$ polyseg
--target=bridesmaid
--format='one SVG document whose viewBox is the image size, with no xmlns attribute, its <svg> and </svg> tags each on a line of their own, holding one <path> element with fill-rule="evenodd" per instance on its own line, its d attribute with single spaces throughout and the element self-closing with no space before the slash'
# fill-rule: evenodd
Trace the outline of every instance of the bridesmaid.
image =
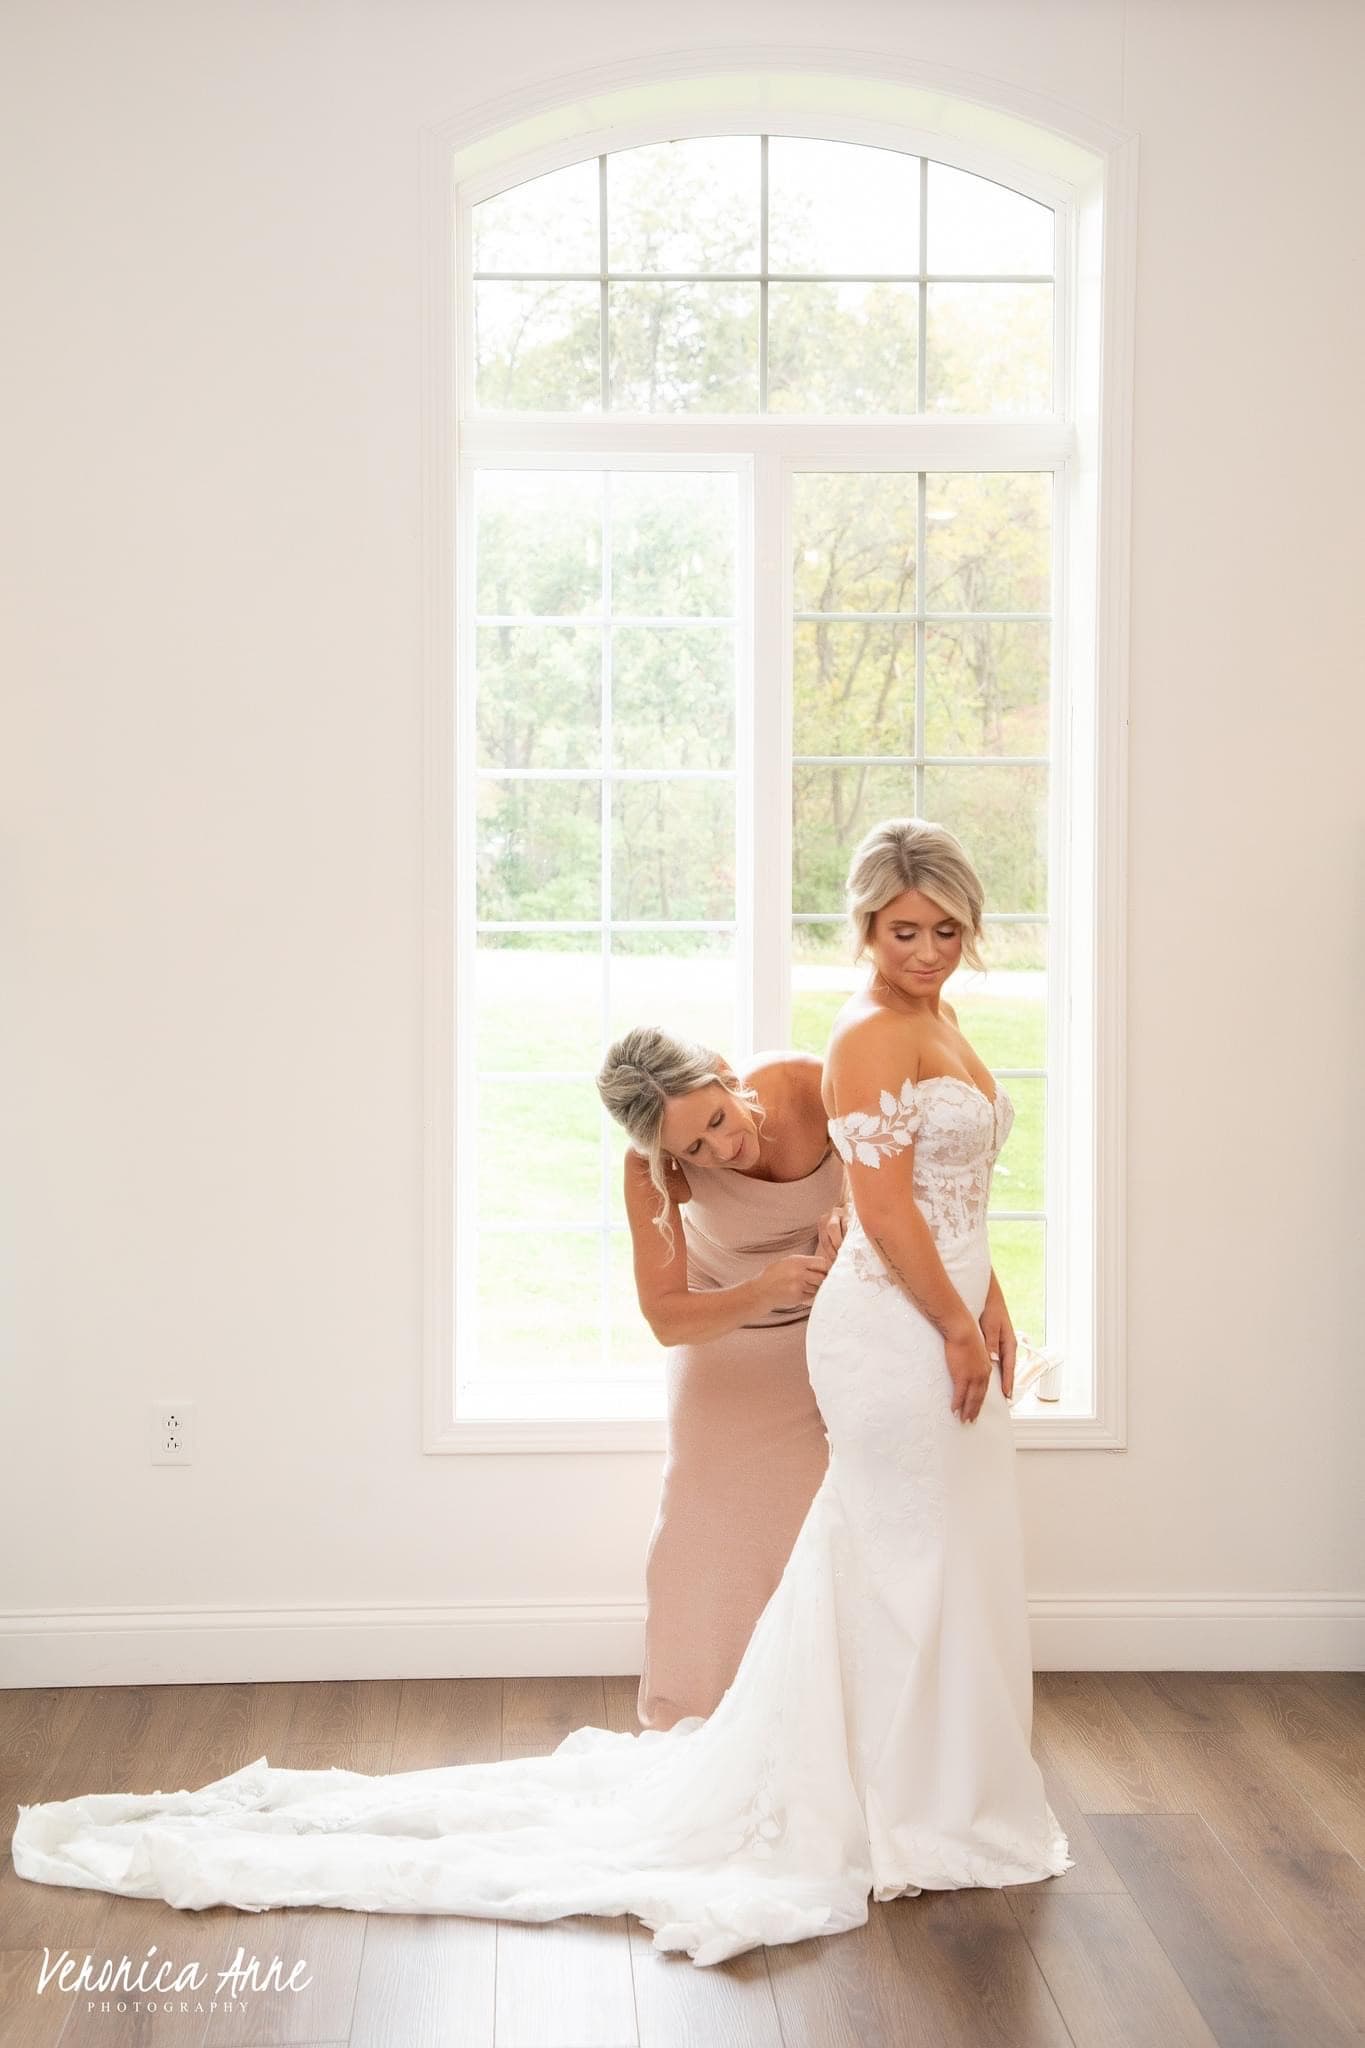
<svg viewBox="0 0 1365 2048">
<path fill-rule="evenodd" d="M 829 1442 L 805 1369 L 805 1325 L 811 1303 L 843 1236 L 844 1168 L 828 1134 L 819 1059 L 800 1053 L 769 1053 L 749 1063 L 742 1081 L 718 1054 L 643 1026 L 612 1045 L 596 1082 L 605 1106 L 634 1142 L 625 1160 L 625 1195 L 639 1304 L 656 1338 L 669 1348 L 666 1369 L 668 1436 L 661 1495 L 646 1558 L 647 1619 L 637 1711 L 642 1728 L 666 1729 L 685 1716 L 709 1716 L 732 1681 L 758 1617 L 780 1580 L 795 1538 L 826 1470 Z"/>
</svg>

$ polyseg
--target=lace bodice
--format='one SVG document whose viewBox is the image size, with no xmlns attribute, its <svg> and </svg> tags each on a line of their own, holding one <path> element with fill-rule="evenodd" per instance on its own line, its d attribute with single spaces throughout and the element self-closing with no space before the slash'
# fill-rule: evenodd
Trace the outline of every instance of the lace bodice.
<svg viewBox="0 0 1365 2048">
<path fill-rule="evenodd" d="M 993 1101 L 972 1083 L 944 1074 L 918 1082 L 903 1080 L 898 1094 L 882 1090 L 878 1109 L 829 1119 L 830 1136 L 845 1163 L 879 1168 L 883 1160 L 914 1144 L 913 1192 L 940 1249 L 984 1230 L 993 1165 L 1012 1127 L 1015 1107 L 1000 1083 Z M 882 1262 L 867 1243 L 855 1216 L 850 1225 L 850 1256 L 864 1277 L 891 1280 Z"/>
</svg>

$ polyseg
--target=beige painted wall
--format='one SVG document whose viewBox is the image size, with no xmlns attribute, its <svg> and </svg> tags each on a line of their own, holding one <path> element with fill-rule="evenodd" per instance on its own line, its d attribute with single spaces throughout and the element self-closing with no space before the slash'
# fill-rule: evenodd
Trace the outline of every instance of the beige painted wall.
<svg viewBox="0 0 1365 2048">
<path fill-rule="evenodd" d="M 508 3 L 10 0 L 0 24 L 0 209 L 3 213 L 3 992 L 4 1410 L 0 1667 L 11 1679 L 197 1675 L 183 1637 L 82 1663 L 85 1622 L 116 1609 L 309 1611 L 273 1664 L 251 1649 L 239 1677 L 361 1669 L 363 1651 L 329 1652 L 316 1610 L 577 1602 L 634 1626 L 658 1457 L 429 1458 L 419 1451 L 420 979 L 419 130 L 545 77 L 680 47 L 841 46 L 990 75 L 1138 131 L 1141 148 L 1131 646 L 1129 1449 L 1020 1457 L 1038 1662 L 1179 1661 L 1338 1661 L 1365 1629 L 1365 1551 L 1355 1490 L 1365 1406 L 1355 1256 L 1361 1238 L 1362 688 L 1360 657 L 1365 276 L 1351 252 L 1365 204 L 1365 162 L 1350 144 L 1365 48 L 1365 10 L 1330 0 L 965 0 L 924 3 L 706 0 L 512 0 Z M 161 1393 L 197 1399 L 198 1462 L 185 1472 L 147 1464 L 146 1401 Z"/>
</svg>

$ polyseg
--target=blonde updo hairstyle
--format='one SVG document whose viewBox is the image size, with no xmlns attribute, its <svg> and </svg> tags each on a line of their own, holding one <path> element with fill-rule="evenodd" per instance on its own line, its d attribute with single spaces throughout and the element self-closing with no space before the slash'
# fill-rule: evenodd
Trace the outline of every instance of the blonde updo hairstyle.
<svg viewBox="0 0 1365 2048">
<path fill-rule="evenodd" d="M 755 1111 L 761 1124 L 764 1112 L 756 1092 L 739 1080 L 719 1055 L 696 1042 L 676 1038 L 656 1027 L 642 1026 L 630 1030 L 609 1048 L 595 1082 L 603 1105 L 647 1161 L 651 1182 L 660 1196 L 660 1208 L 652 1220 L 674 1253 L 674 1236 L 669 1218 L 669 1195 L 665 1177 L 662 1123 L 668 1100 L 716 1082 Z"/>
<path fill-rule="evenodd" d="M 883 820 L 869 831 L 853 854 L 846 885 L 846 901 L 855 944 L 854 960 L 860 960 L 869 945 L 877 912 L 907 890 L 919 890 L 961 924 L 963 957 L 973 969 L 984 969 L 980 946 L 985 891 L 959 840 L 944 826 L 914 817 Z"/>
</svg>

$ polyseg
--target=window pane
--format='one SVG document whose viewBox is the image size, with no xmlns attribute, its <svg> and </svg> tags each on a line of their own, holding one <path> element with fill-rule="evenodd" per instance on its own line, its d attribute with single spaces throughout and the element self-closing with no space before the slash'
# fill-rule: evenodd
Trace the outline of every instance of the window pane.
<svg viewBox="0 0 1365 2048">
<path fill-rule="evenodd" d="M 608 290 L 610 402 L 614 410 L 644 413 L 687 411 L 722 412 L 758 410 L 759 294 L 757 284 L 663 283 L 612 283 Z"/>
<path fill-rule="evenodd" d="M 962 473 L 931 474 L 927 479 L 925 605 L 930 612 L 1048 612 L 1050 608 L 1051 475 L 1047 473 Z"/>
<path fill-rule="evenodd" d="M 923 815 L 944 825 L 958 837 L 983 883 L 987 908 L 998 913 L 1046 909 L 1047 805 L 1047 769 L 1040 766 L 976 766 L 924 768 Z"/>
<path fill-rule="evenodd" d="M 799 621 L 794 629 L 794 750 L 798 754 L 914 753 L 915 631 L 914 623 L 877 622 L 847 623 Z"/>
<path fill-rule="evenodd" d="M 759 266 L 760 146 L 757 136 L 680 139 L 615 153 L 608 157 L 608 225 L 609 269 L 613 272 L 757 272 Z"/>
<path fill-rule="evenodd" d="M 534 1083 L 478 1081 L 478 1197 L 480 1222 L 594 1222 L 601 1214 L 600 1102 L 591 1080 L 564 1082 L 540 1079 Z M 528 1264 L 538 1251 L 538 1237 L 527 1234 L 521 1247 Z"/>
<path fill-rule="evenodd" d="M 680 616 L 730 617 L 734 616 L 738 489 L 734 472 L 622 471 L 611 476 L 612 610 L 614 617 L 665 618 Z"/>
<path fill-rule="evenodd" d="M 793 909 L 805 912 L 838 912 L 843 905 L 845 881 L 853 850 L 869 828 L 883 818 L 915 816 L 914 770 L 909 767 L 799 765 L 794 768 L 794 844 Z"/>
<path fill-rule="evenodd" d="M 1040 1067 L 1046 1064 L 1046 978 L 1043 955 L 1044 926 L 987 924 L 982 949 L 988 967 L 984 976 L 963 968 L 952 979 L 956 986 L 950 996 L 965 1036 L 992 1070 L 1007 1067 Z M 1013 1096 L 1016 1082 L 1006 1083 Z"/>
<path fill-rule="evenodd" d="M 945 986 L 967 1039 L 990 1069 L 1044 1066 L 1046 1062 L 1046 928 L 1041 924 L 1000 924 L 988 920 L 982 950 L 988 966 L 984 974 L 962 966 Z M 792 1045 L 823 1056 L 834 1017 L 848 995 L 868 980 L 869 962 L 853 963 L 851 930 L 842 916 L 820 924 L 798 923 L 793 926 L 792 1007 Z M 1012 1095 L 1023 1081 L 1006 1083 Z"/>
<path fill-rule="evenodd" d="M 928 270 L 940 275 L 1052 275 L 1054 265 L 1054 214 L 1048 207 L 991 180 L 931 160 L 928 171 Z"/>
<path fill-rule="evenodd" d="M 992 1264 L 1001 1285 L 1017 1335 L 1026 1335 L 1034 1345 L 1045 1346 L 1048 1340 L 1045 1307 L 1045 1225 L 1042 1221 L 1002 1222 L 992 1220 L 987 1222 Z M 998 1161 L 997 1172 L 1015 1143 L 1013 1131 Z M 992 1202 L 999 1201 L 993 1189 Z"/>
<path fill-rule="evenodd" d="M 946 413 L 1037 414 L 1053 409 L 1053 287 L 1049 284 L 930 284 L 927 289 L 926 322 L 926 403 L 929 410 Z"/>
<path fill-rule="evenodd" d="M 600 761 L 600 706 L 602 627 L 590 624 L 582 627 L 538 626 L 486 626 L 478 628 L 476 648 L 476 716 L 480 765 L 521 768 L 577 766 Z"/>
<path fill-rule="evenodd" d="M 1045 1188 L 1045 1079 L 1014 1076 L 1003 1083 L 1015 1107 L 1015 1117 L 1011 1133 L 994 1170 L 991 1199 L 993 1207 L 1011 1209 L 1034 1209 L 1043 1207 Z"/>
<path fill-rule="evenodd" d="M 599 227 L 599 169 L 595 157 L 523 183 L 472 207 L 474 271 L 508 271 L 528 273 L 598 272 L 600 264 Z"/>
<path fill-rule="evenodd" d="M 769 142 L 769 268 L 772 273 L 809 272 L 841 275 L 914 273 L 918 268 L 919 158 L 883 148 L 825 140 L 772 136 Z"/>
<path fill-rule="evenodd" d="M 735 639 L 730 627 L 694 627 L 617 627 L 612 634 L 612 744 L 614 765 L 633 767 L 730 767 L 734 761 Z"/>
<path fill-rule="evenodd" d="M 663 1362 L 663 1353 L 641 1310 L 634 1278 L 633 1243 L 628 1229 L 612 1230 L 610 1242 L 610 1358 L 612 1367 L 624 1372 L 659 1371 Z M 685 1257 L 685 1247 L 678 1241 L 678 1257 Z"/>
<path fill-rule="evenodd" d="M 917 479 L 913 472 L 899 473 L 802 473 L 793 477 L 794 600 L 797 611 L 913 611 L 915 604 L 915 550 Z"/>
<path fill-rule="evenodd" d="M 600 936 L 589 933 L 482 933 L 475 957 L 477 1058 L 480 1069 L 596 1072 L 600 1059 L 602 1020 L 602 965 Z"/>
<path fill-rule="evenodd" d="M 928 753 L 1047 754 L 1049 742 L 1048 723 L 1050 628 L 1046 623 L 966 621 L 959 623 L 929 625 L 926 630 L 925 687 L 925 748 Z"/>
<path fill-rule="evenodd" d="M 827 1048 L 833 1019 L 851 993 L 865 984 L 869 973 L 867 960 L 856 964 L 851 960 L 852 944 L 850 926 L 842 919 L 830 924 L 793 926 L 792 967 L 792 1047 L 823 1057 Z"/>
<path fill-rule="evenodd" d="M 774 283 L 769 288 L 769 331 L 768 409 L 775 412 L 870 413 L 911 414 L 917 409 L 918 291 L 914 284 Z"/>
<path fill-rule="evenodd" d="M 503 920 L 597 918 L 600 914 L 600 782 L 591 778 L 564 780 L 503 779 L 480 778 L 477 797 L 477 913 L 480 918 Z"/>
<path fill-rule="evenodd" d="M 727 932 L 650 932 L 613 934 L 608 1011 L 608 1039 L 613 1040 L 634 1027 L 652 1024 L 674 1036 L 707 1044 L 733 1062 L 737 1055 L 736 999 L 737 977 L 734 935 Z M 612 1185 L 619 1184 L 619 1171 L 613 1170 Z"/>
<path fill-rule="evenodd" d="M 712 782 L 657 780 L 615 785 L 613 792 L 612 916 L 619 919 L 728 919 L 735 915 L 735 789 L 732 781 Z"/>
<path fill-rule="evenodd" d="M 477 474 L 477 611 L 483 615 L 571 615 L 602 612 L 602 475 L 591 471 L 484 470 Z"/>
<path fill-rule="evenodd" d="M 493 411 L 520 410 L 580 412 L 599 410 L 601 404 L 600 289 L 593 283 L 481 282 L 474 285 L 475 403 L 481 409 Z"/>
<path fill-rule="evenodd" d="M 537 1234 L 482 1232 L 477 1246 L 477 1292 L 473 1358 L 460 1358 L 460 1380 L 476 1375 L 541 1379 L 596 1372 L 601 1359 L 601 1244 L 596 1232 L 557 1233 L 549 1231 Z"/>
</svg>

